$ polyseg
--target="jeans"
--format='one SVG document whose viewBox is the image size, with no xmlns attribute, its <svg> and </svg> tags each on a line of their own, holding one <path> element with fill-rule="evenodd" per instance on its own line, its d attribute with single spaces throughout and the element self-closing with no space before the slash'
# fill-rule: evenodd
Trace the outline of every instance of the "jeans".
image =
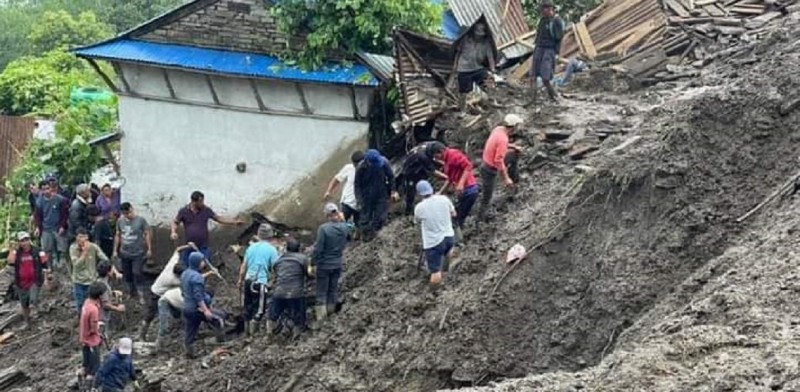
<svg viewBox="0 0 800 392">
<path fill-rule="evenodd" d="M 246 321 L 253 321 L 251 320 L 261 321 L 267 309 L 266 306 L 266 287 L 263 285 L 251 280 L 246 280 L 244 286 L 244 298 L 243 315 Z"/>
<path fill-rule="evenodd" d="M 73 287 L 73 291 L 76 307 L 77 312 L 80 314 L 82 310 L 82 307 L 87 297 L 89 288 L 91 286 L 82 284 L 74 283 Z"/>
<path fill-rule="evenodd" d="M 484 163 L 480 166 L 480 175 L 482 182 L 482 189 L 481 200 L 479 208 L 479 220 L 484 221 L 487 217 L 497 180 L 498 175 L 498 171 Z"/>
<path fill-rule="evenodd" d="M 324 270 L 318 269 L 316 275 L 316 306 L 331 305 L 335 305 L 337 302 L 337 296 L 339 279 L 342 272 L 342 268 L 338 268 L 334 269 L 328 269 Z"/>
<path fill-rule="evenodd" d="M 138 297 L 140 290 L 145 293 L 144 280 L 142 270 L 145 260 L 144 254 L 139 256 L 120 256 L 122 270 L 125 282 L 128 288 L 129 294 L 133 297 Z"/>
<path fill-rule="evenodd" d="M 279 320 L 281 315 L 285 312 L 288 318 L 292 320 L 295 326 L 302 328 L 305 328 L 306 324 L 306 300 L 304 296 L 300 298 L 272 298 L 272 302 L 270 312 L 270 320 L 277 322 Z"/>
<path fill-rule="evenodd" d="M 180 310 L 173 308 L 167 300 L 163 298 L 158 300 L 158 311 L 159 327 L 158 332 L 160 337 L 164 337 L 169 334 L 170 324 L 170 319 L 180 317 Z"/>
<path fill-rule="evenodd" d="M 456 212 L 457 212 L 456 223 L 459 228 L 463 229 L 465 222 L 478 198 L 480 187 L 476 184 L 470 187 L 467 187 L 457 201 Z"/>
</svg>

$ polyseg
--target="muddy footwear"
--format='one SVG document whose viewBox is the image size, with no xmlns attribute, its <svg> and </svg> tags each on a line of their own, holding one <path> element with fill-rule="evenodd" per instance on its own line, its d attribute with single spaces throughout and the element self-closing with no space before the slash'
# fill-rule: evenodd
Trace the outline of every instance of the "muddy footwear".
<svg viewBox="0 0 800 392">
<path fill-rule="evenodd" d="M 326 305 L 326 313 L 328 317 L 332 316 L 333 315 L 337 312 L 335 304 L 330 304 Z"/>
<path fill-rule="evenodd" d="M 275 340 L 275 336 L 274 332 L 275 328 L 275 323 L 270 320 L 267 320 L 266 325 L 266 342 L 269 343 L 273 343 Z"/>
<path fill-rule="evenodd" d="M 547 83 L 546 86 L 547 91 L 549 97 L 552 101 L 557 103 L 559 100 L 558 95 L 555 89 L 551 83 Z"/>
<path fill-rule="evenodd" d="M 150 325 L 150 322 L 143 321 L 140 325 L 138 331 L 138 337 L 139 341 L 145 342 L 146 341 L 147 333 L 148 330 Z"/>
<path fill-rule="evenodd" d="M 156 337 L 155 344 L 155 351 L 158 355 L 164 352 L 164 338 L 160 335 Z"/>
<path fill-rule="evenodd" d="M 252 326 L 252 322 L 246 321 L 244 323 L 244 327 L 245 335 L 249 337 L 253 335 Z"/>
<path fill-rule="evenodd" d="M 187 359 L 192 359 L 196 358 L 196 353 L 193 345 L 184 345 L 184 354 Z"/>
<path fill-rule="evenodd" d="M 251 335 L 251 336 L 255 336 L 261 332 L 261 321 L 257 321 L 253 320 L 255 321 L 250 321 Z"/>
</svg>

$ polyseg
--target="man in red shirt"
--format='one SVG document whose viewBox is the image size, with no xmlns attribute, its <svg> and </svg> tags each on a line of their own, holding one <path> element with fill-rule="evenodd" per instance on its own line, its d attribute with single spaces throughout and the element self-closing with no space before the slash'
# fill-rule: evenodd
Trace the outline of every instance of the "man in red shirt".
<svg viewBox="0 0 800 392">
<path fill-rule="evenodd" d="M 486 142 L 483 153 L 480 173 L 483 183 L 483 193 L 480 206 L 479 215 L 479 219 L 482 221 L 486 220 L 493 195 L 498 173 L 502 179 L 505 187 L 512 187 L 514 183 L 506 166 L 506 157 L 510 149 L 520 151 L 519 147 L 509 143 L 509 137 L 522 125 L 523 120 L 520 116 L 513 114 L 506 115 L 502 124 L 494 129 Z"/>
<path fill-rule="evenodd" d="M 89 297 L 84 303 L 81 312 L 79 327 L 79 340 L 82 347 L 82 353 L 83 373 L 88 385 L 90 385 L 100 365 L 100 347 L 102 343 L 101 328 L 100 323 L 102 316 L 102 304 L 101 298 L 106 290 L 105 285 L 99 282 L 95 282 L 89 288 L 88 293 Z"/>
<path fill-rule="evenodd" d="M 15 274 L 15 287 L 22 309 L 23 316 L 26 324 L 30 324 L 30 320 L 31 308 L 35 306 L 38 301 L 39 291 L 43 284 L 49 272 L 47 268 L 47 257 L 45 253 L 32 246 L 30 236 L 27 232 L 21 232 L 16 235 L 19 243 L 18 248 L 10 253 L 8 257 L 8 265 L 13 266 Z"/>
<path fill-rule="evenodd" d="M 469 215 L 477 199 L 480 187 L 478 185 L 473 172 L 473 167 L 472 163 L 466 155 L 460 150 L 453 148 L 446 148 L 444 151 L 435 155 L 436 160 L 443 164 L 444 168 L 444 173 L 447 177 L 447 180 L 439 193 L 445 193 L 449 188 L 453 188 L 456 195 L 458 197 L 456 209 L 457 214 L 456 221 L 456 242 L 462 241 L 462 232 L 466 219 Z"/>
</svg>

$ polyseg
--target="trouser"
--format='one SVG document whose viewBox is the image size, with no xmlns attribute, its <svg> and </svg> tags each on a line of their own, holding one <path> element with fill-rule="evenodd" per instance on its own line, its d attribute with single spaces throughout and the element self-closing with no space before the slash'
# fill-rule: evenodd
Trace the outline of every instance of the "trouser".
<svg viewBox="0 0 800 392">
<path fill-rule="evenodd" d="M 354 224 L 358 226 L 360 223 L 359 221 L 360 215 L 358 210 L 348 205 L 349 204 L 342 203 L 341 206 L 345 221 L 350 221 L 352 217 L 352 219 Z"/>
<path fill-rule="evenodd" d="M 211 319 L 209 319 L 201 312 L 197 310 L 188 310 L 184 309 L 183 316 L 185 323 L 185 336 L 184 343 L 186 347 L 192 346 L 196 340 L 201 324 L 205 323 L 213 330 L 217 333 L 222 330 L 223 326 L 221 320 L 215 317 Z"/>
<path fill-rule="evenodd" d="M 475 85 L 481 86 L 485 81 L 489 75 L 488 69 L 480 69 L 474 71 L 458 72 L 458 79 L 459 93 L 464 94 L 472 92 Z"/>
<path fill-rule="evenodd" d="M 457 201 L 456 212 L 457 212 L 456 223 L 459 228 L 463 229 L 465 222 L 477 200 L 480 188 L 476 183 L 474 186 L 467 187 Z"/>
<path fill-rule="evenodd" d="M 507 170 L 509 177 L 516 184 L 520 181 L 518 163 L 519 161 L 519 153 L 515 150 L 509 149 L 504 160 Z"/>
<path fill-rule="evenodd" d="M 335 305 L 337 302 L 337 296 L 339 279 L 342 272 L 342 268 L 328 269 L 319 269 L 318 267 L 316 274 L 316 306 L 331 305 Z"/>
<path fill-rule="evenodd" d="M 533 64 L 531 70 L 533 81 L 535 83 L 537 77 L 540 77 L 545 85 L 549 84 L 554 72 L 555 67 L 556 53 L 554 48 L 537 47 L 534 51 L 533 56 Z"/>
<path fill-rule="evenodd" d="M 164 297 L 158 300 L 157 306 L 158 308 L 158 313 L 159 327 L 158 332 L 159 336 L 163 338 L 169 334 L 170 324 L 170 320 L 174 318 L 180 318 L 181 314 L 181 310 L 173 307 Z"/>
<path fill-rule="evenodd" d="M 124 280 L 128 289 L 129 294 L 133 297 L 138 297 L 140 289 L 143 293 L 146 289 L 144 286 L 144 279 L 142 271 L 145 260 L 145 255 L 135 256 L 121 255 L 120 257 Z"/>
<path fill-rule="evenodd" d="M 66 235 L 60 235 L 55 231 L 46 231 L 41 232 L 41 246 L 43 251 L 47 254 L 49 262 L 52 268 L 56 268 L 67 261 L 66 255 L 68 247 Z"/>
<path fill-rule="evenodd" d="M 270 320 L 276 322 L 280 319 L 281 315 L 285 312 L 289 318 L 293 321 L 294 325 L 303 329 L 306 327 L 306 300 L 304 296 L 300 298 L 272 298 L 270 313 Z"/>
<path fill-rule="evenodd" d="M 150 290 L 147 290 L 145 295 L 147 299 L 145 311 L 144 316 L 144 322 L 149 324 L 156 318 L 159 312 L 159 302 L 161 297 L 158 296 Z"/>
<path fill-rule="evenodd" d="M 420 181 L 426 179 L 424 176 L 417 176 L 406 177 L 402 184 L 403 189 L 405 198 L 405 215 L 411 215 L 414 213 L 414 209 L 416 194 L 416 184 Z"/>
<path fill-rule="evenodd" d="M 73 283 L 73 291 L 76 307 L 77 312 L 80 314 L 82 310 L 82 307 L 86 299 L 90 285 L 81 284 L 77 283 Z"/>
<path fill-rule="evenodd" d="M 246 321 L 253 321 L 251 320 L 261 321 L 266 311 L 267 293 L 266 286 L 250 280 L 246 280 L 244 287 L 244 294 L 243 315 Z"/>
<path fill-rule="evenodd" d="M 485 220 L 488 214 L 497 180 L 498 174 L 497 169 L 491 167 L 484 163 L 480 166 L 480 176 L 482 183 L 481 191 L 482 191 L 479 209 L 479 220 Z"/>
<path fill-rule="evenodd" d="M 386 195 L 381 195 L 375 198 L 366 199 L 361 207 L 360 216 L 361 214 L 361 229 L 366 233 L 375 233 L 381 230 L 386 221 L 388 213 L 388 200 Z"/>
<path fill-rule="evenodd" d="M 35 284 L 28 288 L 24 290 L 17 286 L 15 286 L 16 293 L 23 311 L 31 308 L 30 307 L 38 305 L 39 293 L 39 287 Z"/>
</svg>

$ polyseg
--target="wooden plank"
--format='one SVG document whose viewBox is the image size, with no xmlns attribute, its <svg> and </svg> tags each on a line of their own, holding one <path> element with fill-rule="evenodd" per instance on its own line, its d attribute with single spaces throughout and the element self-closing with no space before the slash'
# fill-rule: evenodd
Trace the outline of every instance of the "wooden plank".
<svg viewBox="0 0 800 392">
<path fill-rule="evenodd" d="M 741 7 L 735 7 L 730 9 L 731 12 L 742 14 L 753 15 L 760 15 L 764 13 L 764 9 L 745 8 Z"/>
<path fill-rule="evenodd" d="M 0 335 L 0 344 L 2 344 L 6 342 L 11 339 L 14 335 L 14 332 L 7 332 Z"/>
<path fill-rule="evenodd" d="M 597 55 L 597 50 L 594 45 L 586 25 L 582 22 L 577 22 L 579 23 L 575 24 L 576 37 L 581 43 L 581 45 L 585 50 L 584 54 L 591 60 Z"/>
<path fill-rule="evenodd" d="M 567 154 L 568 157 L 574 160 L 582 159 L 589 153 L 598 150 L 600 146 L 594 145 L 578 145 L 571 148 Z"/>
<path fill-rule="evenodd" d="M 172 99 L 177 99 L 177 95 L 176 94 L 173 86 L 169 77 L 168 72 L 166 68 L 161 68 L 164 81 L 167 86 L 169 92 Z"/>
<path fill-rule="evenodd" d="M 299 83 L 294 83 L 295 87 L 302 105 L 304 113 L 310 114 L 313 112 L 312 111 L 309 104 L 308 103 L 306 96 L 302 87 Z"/>
<path fill-rule="evenodd" d="M 266 107 L 260 94 L 257 87 L 256 83 L 254 79 L 249 79 L 249 83 L 252 91 L 256 100 L 260 111 L 267 111 L 267 107 Z"/>
<path fill-rule="evenodd" d="M 717 3 L 718 0 L 696 0 L 694 5 L 698 7 L 702 7 L 708 5 L 714 4 Z"/>
<path fill-rule="evenodd" d="M 101 77 L 106 84 L 115 92 L 119 92 L 121 90 L 117 86 L 103 70 L 99 66 L 93 59 L 87 59 L 87 61 L 90 65 Z M 120 76 L 122 78 L 121 73 Z"/>
<path fill-rule="evenodd" d="M 212 96 L 213 101 L 216 105 L 220 105 L 220 101 L 215 89 L 210 75 L 205 75 L 205 79 L 207 86 L 209 89 Z"/>
<path fill-rule="evenodd" d="M 674 0 L 664 0 L 664 4 L 671 10 L 676 14 L 681 17 L 687 18 L 692 16 L 681 4 Z"/>
<path fill-rule="evenodd" d="M 713 5 L 709 5 L 702 7 L 703 10 L 713 17 L 724 17 L 726 13 L 722 11 L 715 6 Z"/>
</svg>

